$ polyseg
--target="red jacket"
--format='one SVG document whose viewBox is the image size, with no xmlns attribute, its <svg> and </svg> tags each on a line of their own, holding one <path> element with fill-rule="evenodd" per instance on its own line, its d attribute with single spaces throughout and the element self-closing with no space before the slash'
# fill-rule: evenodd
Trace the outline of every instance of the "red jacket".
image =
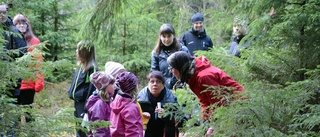
<svg viewBox="0 0 320 137">
<path fill-rule="evenodd" d="M 36 92 L 40 92 L 44 87 L 44 75 L 40 72 L 35 72 L 36 77 L 36 81 L 30 80 L 32 79 L 26 80 L 22 80 L 20 90 L 34 89 Z M 33 37 L 28 44 L 28 46 L 32 46 L 36 45 L 40 43 L 40 40 L 38 38 L 34 37 Z M 33 57 L 35 58 L 42 62 L 43 60 L 42 56 L 41 54 L 37 54 L 37 55 Z M 28 52 L 32 52 L 33 51 L 33 47 L 30 47 L 28 50 Z M 34 66 L 34 67 L 38 68 L 40 66 L 38 65 Z"/>
<path fill-rule="evenodd" d="M 207 118 L 206 114 L 210 115 L 212 113 L 213 109 L 209 110 L 205 108 L 216 103 L 220 106 L 224 104 L 224 101 L 221 100 L 221 98 L 214 98 L 218 96 L 214 93 L 218 93 L 216 89 L 212 89 L 212 87 L 209 91 L 205 92 L 201 92 L 208 88 L 209 87 L 204 85 L 208 85 L 215 86 L 219 88 L 218 86 L 223 86 L 236 88 L 230 92 L 235 93 L 235 91 L 244 91 L 244 88 L 238 84 L 235 80 L 230 77 L 222 70 L 216 67 L 211 65 L 209 61 L 203 56 L 196 58 L 196 70 L 192 77 L 188 80 L 188 84 L 189 84 L 191 90 L 195 93 L 198 98 L 201 105 L 202 111 L 207 111 L 202 113 L 205 113 L 203 114 L 202 114 L 202 118 Z"/>
</svg>

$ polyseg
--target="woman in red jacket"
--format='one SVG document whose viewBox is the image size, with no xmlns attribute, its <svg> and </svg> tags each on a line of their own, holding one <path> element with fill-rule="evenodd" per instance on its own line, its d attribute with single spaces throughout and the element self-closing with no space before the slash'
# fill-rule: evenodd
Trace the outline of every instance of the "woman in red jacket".
<svg viewBox="0 0 320 137">
<path fill-rule="evenodd" d="M 19 30 L 23 35 L 27 43 L 28 49 L 29 54 L 31 54 L 35 60 L 35 66 L 29 66 L 27 67 L 33 68 L 37 68 L 41 66 L 40 64 L 43 60 L 42 55 L 40 52 L 42 50 L 38 50 L 35 45 L 40 44 L 40 40 L 34 35 L 30 25 L 30 21 L 24 16 L 20 14 L 18 14 L 13 18 L 13 23 Z M 44 77 L 42 73 L 38 71 L 34 73 L 36 74 L 34 79 L 26 79 L 22 80 L 20 90 L 21 92 L 19 97 L 18 98 L 18 104 L 23 105 L 28 105 L 32 104 L 34 100 L 35 92 L 40 92 L 44 87 Z M 29 115 L 27 116 L 26 117 L 26 122 L 28 122 L 32 120 L 31 116 Z"/>
<path fill-rule="evenodd" d="M 221 106 L 225 104 L 225 100 L 220 95 L 227 92 L 231 94 L 237 93 L 240 91 L 244 91 L 244 88 L 222 70 L 212 65 L 204 56 L 196 57 L 190 55 L 183 52 L 177 52 L 171 55 L 170 55 L 167 61 L 170 66 L 170 70 L 181 83 L 187 82 L 190 88 L 193 92 L 198 98 L 200 103 L 201 103 L 202 117 L 203 120 L 208 120 L 214 109 L 210 108 L 207 108 L 211 105 L 218 104 L 216 105 Z"/>
</svg>

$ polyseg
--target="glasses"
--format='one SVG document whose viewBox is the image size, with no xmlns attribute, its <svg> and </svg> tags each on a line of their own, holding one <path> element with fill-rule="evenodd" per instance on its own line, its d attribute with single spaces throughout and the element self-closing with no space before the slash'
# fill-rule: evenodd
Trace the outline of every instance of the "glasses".
<svg viewBox="0 0 320 137">
<path fill-rule="evenodd" d="M 162 84 L 162 81 L 158 80 L 154 81 L 155 80 L 151 80 L 150 79 L 149 84 L 158 84 L 156 85 L 161 84 Z"/>
<path fill-rule="evenodd" d="M 27 23 L 17 23 L 16 26 L 27 26 Z"/>
</svg>

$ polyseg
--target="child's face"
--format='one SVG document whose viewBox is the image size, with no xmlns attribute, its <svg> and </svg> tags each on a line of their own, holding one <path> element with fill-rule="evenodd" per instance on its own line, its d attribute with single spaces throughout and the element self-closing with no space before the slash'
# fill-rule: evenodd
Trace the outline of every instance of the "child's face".
<svg viewBox="0 0 320 137">
<path fill-rule="evenodd" d="M 105 91 L 109 93 L 110 94 L 114 94 L 114 84 L 109 84 L 105 89 Z"/>
</svg>

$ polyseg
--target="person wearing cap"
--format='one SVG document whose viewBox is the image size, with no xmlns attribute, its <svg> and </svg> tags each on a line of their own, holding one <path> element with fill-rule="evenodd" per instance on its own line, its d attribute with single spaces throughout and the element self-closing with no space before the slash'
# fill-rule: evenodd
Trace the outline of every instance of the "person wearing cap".
<svg viewBox="0 0 320 137">
<path fill-rule="evenodd" d="M 188 48 L 191 55 L 194 55 L 195 51 L 199 50 L 203 50 L 207 51 L 211 48 L 213 48 L 213 43 L 211 39 L 206 33 L 205 29 L 203 28 L 204 22 L 204 18 L 202 14 L 198 13 L 196 13 L 191 17 L 191 21 L 193 26 L 190 30 L 191 31 L 185 32 L 181 37 L 180 35 L 180 39 L 184 45 Z"/>
<path fill-rule="evenodd" d="M 176 129 L 175 122 L 175 116 L 169 110 L 165 110 L 164 106 L 170 104 L 170 106 L 176 105 L 178 104 L 177 99 L 170 90 L 169 88 L 165 87 L 165 78 L 161 72 L 159 71 L 153 71 L 148 74 L 147 78 L 148 82 L 148 86 L 147 86 L 140 91 L 138 97 L 138 101 L 142 108 L 143 112 L 148 113 L 150 118 L 145 132 L 145 137 L 175 137 L 176 134 L 178 134 Z M 157 108 L 157 104 L 159 101 L 161 104 L 161 108 Z M 165 111 L 166 111 L 170 113 L 168 115 L 164 115 Z"/>
<path fill-rule="evenodd" d="M 111 123 L 110 128 L 110 132 L 112 137 L 142 137 L 143 135 L 143 128 L 142 119 L 139 108 L 136 103 L 137 103 L 138 85 L 138 80 L 136 76 L 132 73 L 130 72 L 123 72 L 119 74 L 118 74 L 116 78 L 116 84 L 120 89 L 113 100 L 110 105 L 111 109 L 111 114 L 110 119 Z"/>
<path fill-rule="evenodd" d="M 201 113 L 202 111 L 201 118 L 208 121 L 213 111 L 213 108 L 207 108 L 211 105 L 217 104 L 218 106 L 222 106 L 227 102 L 222 98 L 224 97 L 218 94 L 223 93 L 234 94 L 245 91 L 243 87 L 219 68 L 212 65 L 208 59 L 207 60 L 205 56 L 195 57 L 180 51 L 169 56 L 167 61 L 171 68 L 170 69 L 171 73 L 179 80 L 177 83 L 187 83 L 192 91 L 198 98 L 198 99 L 201 104 Z"/>
<path fill-rule="evenodd" d="M 237 17 L 234 19 L 233 28 L 233 40 L 229 46 L 229 51 L 228 53 L 237 57 L 241 57 L 240 52 L 241 49 L 247 49 L 249 45 L 248 41 L 243 42 L 243 44 L 239 46 L 239 44 L 243 38 L 244 37 L 245 37 L 248 25 L 246 21 L 244 20 L 242 20 Z"/>
<path fill-rule="evenodd" d="M 115 80 L 113 76 L 102 71 L 97 71 L 99 72 L 92 73 L 90 76 L 90 81 L 96 88 L 96 89 L 93 93 L 88 99 L 85 107 L 87 111 L 89 121 L 110 121 L 110 115 L 111 111 L 110 104 L 112 95 L 114 92 L 114 86 Z M 107 127 L 100 127 L 102 128 L 94 129 L 90 129 L 89 134 L 88 132 L 88 137 L 97 137 L 95 136 L 104 137 L 111 137 L 109 128 Z"/>
</svg>

